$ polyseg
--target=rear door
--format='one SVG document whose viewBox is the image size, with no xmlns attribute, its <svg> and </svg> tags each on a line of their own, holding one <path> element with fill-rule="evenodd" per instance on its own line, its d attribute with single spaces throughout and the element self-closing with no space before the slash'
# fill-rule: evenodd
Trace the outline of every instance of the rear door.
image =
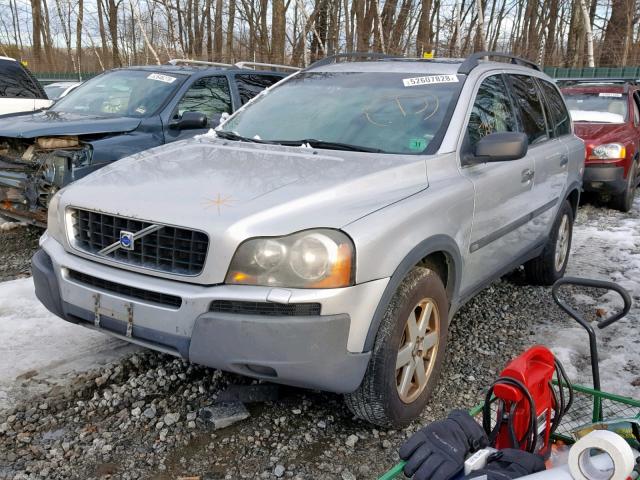
<svg viewBox="0 0 640 480">
<path fill-rule="evenodd" d="M 280 81 L 285 77 L 284 75 L 260 73 L 255 73 L 251 74 L 235 74 L 235 86 L 236 86 L 241 105 L 245 104 L 265 89 Z"/>
<path fill-rule="evenodd" d="M 492 276 L 515 262 L 530 249 L 534 242 L 530 232 L 530 216 L 533 198 L 531 173 L 534 168 L 533 158 L 529 155 L 517 160 L 465 165 L 464 156 L 473 152 L 475 145 L 483 136 L 496 132 L 520 131 L 515 107 L 502 74 L 494 74 L 483 78 L 477 89 L 466 127 L 466 133 L 461 150 L 461 173 L 473 183 L 475 192 L 475 202 L 472 229 L 466 253 L 468 266 L 463 279 L 463 296 Z"/>
</svg>

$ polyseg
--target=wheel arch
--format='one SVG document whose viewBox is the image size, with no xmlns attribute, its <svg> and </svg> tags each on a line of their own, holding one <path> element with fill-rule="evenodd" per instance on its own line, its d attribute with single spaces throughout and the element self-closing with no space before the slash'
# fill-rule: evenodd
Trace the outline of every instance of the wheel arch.
<svg viewBox="0 0 640 480">
<path fill-rule="evenodd" d="M 576 217 L 579 204 L 581 190 L 579 185 L 574 184 L 569 188 L 569 192 L 565 198 L 570 204 L 572 208 L 574 219 Z"/>
<path fill-rule="evenodd" d="M 372 350 L 378 330 L 387 307 L 401 282 L 410 270 L 417 266 L 423 266 L 433 269 L 440 277 L 444 284 L 450 306 L 454 303 L 459 291 L 461 272 L 462 258 L 457 244 L 451 237 L 444 235 L 436 235 L 425 240 L 414 247 L 403 259 L 396 268 L 389 281 L 377 306 L 368 330 L 363 349 L 364 353 Z"/>
</svg>

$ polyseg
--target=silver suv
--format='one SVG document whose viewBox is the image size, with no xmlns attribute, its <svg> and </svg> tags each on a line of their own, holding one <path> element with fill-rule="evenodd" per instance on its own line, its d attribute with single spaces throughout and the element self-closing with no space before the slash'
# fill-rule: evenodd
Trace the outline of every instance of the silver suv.
<svg viewBox="0 0 640 480">
<path fill-rule="evenodd" d="M 437 381 L 445 353 L 449 321 L 462 304 L 495 279 L 522 264 L 531 282 L 548 285 L 564 274 L 570 247 L 573 221 L 579 199 L 584 158 L 584 143 L 573 134 L 570 117 L 557 87 L 534 64 L 512 57 L 510 63 L 488 61 L 484 52 L 462 61 L 376 58 L 365 61 L 324 60 L 270 88 L 232 116 L 215 133 L 149 150 L 115 163 L 63 189 L 50 203 L 48 229 L 32 262 L 38 299 L 63 319 L 208 366 L 275 382 L 342 393 L 356 416 L 379 425 L 405 425 L 420 413 Z"/>
</svg>

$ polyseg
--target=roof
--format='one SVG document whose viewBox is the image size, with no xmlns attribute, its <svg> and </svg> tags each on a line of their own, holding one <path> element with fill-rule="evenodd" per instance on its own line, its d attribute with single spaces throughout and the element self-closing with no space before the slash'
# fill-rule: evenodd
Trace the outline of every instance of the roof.
<svg viewBox="0 0 640 480">
<path fill-rule="evenodd" d="M 416 73 L 423 73 L 456 74 L 462 60 L 458 61 L 450 61 L 450 59 L 442 62 L 435 60 L 407 59 L 400 61 L 382 60 L 358 62 L 346 62 L 323 65 L 316 67 L 311 66 L 308 70 L 324 72 L 393 72 Z"/>
<path fill-rule="evenodd" d="M 337 71 L 390 72 L 445 74 L 460 74 L 467 75 L 477 68 L 483 71 L 497 68 L 504 69 L 512 69 L 530 72 L 538 72 L 543 75 L 538 65 L 531 61 L 506 53 L 505 52 L 477 52 L 464 59 L 452 58 L 437 58 L 431 59 L 396 57 L 374 52 L 356 52 L 339 54 L 319 60 L 306 69 L 316 71 Z M 490 56 L 508 60 L 509 62 L 498 62 L 489 60 Z M 352 62 L 341 62 L 340 59 L 352 59 L 357 60 Z"/>
</svg>

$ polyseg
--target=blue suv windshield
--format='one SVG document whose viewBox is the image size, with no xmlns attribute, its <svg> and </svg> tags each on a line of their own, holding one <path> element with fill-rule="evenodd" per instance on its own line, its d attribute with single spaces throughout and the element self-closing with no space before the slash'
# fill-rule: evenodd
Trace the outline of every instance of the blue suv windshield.
<svg viewBox="0 0 640 480">
<path fill-rule="evenodd" d="M 183 75 L 163 73 L 144 70 L 114 70 L 94 78 L 83 84 L 69 94 L 58 101 L 50 110 L 54 112 L 75 113 L 101 117 L 147 117 L 154 114 L 177 89 L 187 76 Z"/>
<path fill-rule="evenodd" d="M 453 99 L 457 98 L 462 81 L 455 75 L 441 75 L 420 73 L 356 72 L 310 72 L 294 76 L 279 86 L 258 96 L 249 106 L 238 113 L 223 126 L 223 130 L 232 132 L 240 136 L 258 140 L 290 143 L 300 140 L 311 140 L 356 146 L 385 153 L 412 154 L 424 152 L 447 120 L 447 112 Z"/>
</svg>

